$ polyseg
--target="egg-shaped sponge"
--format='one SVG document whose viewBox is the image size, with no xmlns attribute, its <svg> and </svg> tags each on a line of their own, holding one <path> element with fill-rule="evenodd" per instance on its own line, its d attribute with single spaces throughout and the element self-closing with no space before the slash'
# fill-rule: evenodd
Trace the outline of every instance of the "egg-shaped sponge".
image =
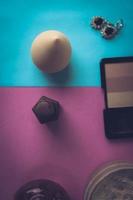
<svg viewBox="0 0 133 200">
<path fill-rule="evenodd" d="M 54 30 L 50 30 L 50 31 L 43 32 L 38 35 L 34 40 L 32 44 L 31 51 L 32 59 L 34 63 L 38 68 L 47 73 L 54 73 L 62 70 L 66 67 L 67 67 L 70 61 L 71 53 L 71 45 L 69 41 L 65 35 L 64 34 L 64 33 Z"/>
</svg>

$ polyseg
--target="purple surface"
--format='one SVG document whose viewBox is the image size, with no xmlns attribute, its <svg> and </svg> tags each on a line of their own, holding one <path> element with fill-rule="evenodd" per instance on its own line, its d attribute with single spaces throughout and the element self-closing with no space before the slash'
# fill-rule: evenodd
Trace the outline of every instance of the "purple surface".
<svg viewBox="0 0 133 200">
<path fill-rule="evenodd" d="M 56 181 L 64 187 L 68 192 L 73 200 L 82 200 L 84 191 L 89 179 L 89 177 L 96 168 L 109 161 L 120 160 L 133 161 L 132 151 L 133 147 L 133 140 L 124 140 L 110 141 L 105 138 L 104 133 L 104 128 L 102 111 L 104 107 L 104 100 L 102 90 L 99 88 L 84 88 L 79 88 L 8 88 L 1 88 L 0 91 L 0 180 L 0 199 L 9 200 L 13 200 L 13 193 L 23 184 L 34 179 L 47 178 Z M 59 120 L 45 125 L 40 125 L 31 109 L 43 94 L 44 95 L 59 101 L 62 107 Z"/>
</svg>

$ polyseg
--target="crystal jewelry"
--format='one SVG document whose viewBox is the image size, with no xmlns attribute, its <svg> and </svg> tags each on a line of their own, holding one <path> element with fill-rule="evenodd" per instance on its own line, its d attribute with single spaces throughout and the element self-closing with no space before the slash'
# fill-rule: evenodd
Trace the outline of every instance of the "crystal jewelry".
<svg viewBox="0 0 133 200">
<path fill-rule="evenodd" d="M 97 29 L 95 30 L 100 30 L 106 23 L 107 25 L 107 21 L 102 17 L 100 16 L 96 16 L 92 18 L 91 24 L 92 28 Z"/>
<path fill-rule="evenodd" d="M 115 25 L 115 26 L 117 29 L 118 30 L 122 29 L 124 25 L 124 23 L 122 19 L 121 19 L 117 21 Z"/>
<path fill-rule="evenodd" d="M 100 30 L 102 37 L 106 39 L 110 39 L 114 38 L 123 27 L 124 25 L 123 20 L 119 20 L 114 24 L 111 23 L 102 17 L 100 16 L 95 16 L 94 18 L 93 16 L 91 23 L 91 27 L 97 30 Z"/>
<path fill-rule="evenodd" d="M 123 22 L 124 21 L 120 20 L 116 22 L 116 24 L 107 23 L 101 30 L 101 32 L 102 36 L 106 39 L 111 39 L 115 37 L 118 33 L 120 30 L 121 29 L 123 28 Z"/>
<path fill-rule="evenodd" d="M 106 39 L 110 39 L 114 37 L 118 31 L 116 27 L 115 26 L 111 24 L 108 24 L 102 28 L 101 31 L 102 36 Z"/>
</svg>

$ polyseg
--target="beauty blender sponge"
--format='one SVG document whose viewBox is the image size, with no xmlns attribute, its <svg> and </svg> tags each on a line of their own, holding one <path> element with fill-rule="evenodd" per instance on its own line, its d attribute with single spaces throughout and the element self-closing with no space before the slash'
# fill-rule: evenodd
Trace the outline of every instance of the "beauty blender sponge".
<svg viewBox="0 0 133 200">
<path fill-rule="evenodd" d="M 71 53 L 71 45 L 69 41 L 65 35 L 64 34 L 64 33 L 54 30 L 48 30 L 50 31 L 43 32 L 38 35 L 34 40 L 32 44 L 31 51 L 32 59 L 34 64 L 41 70 L 47 73 L 54 73 L 62 70 L 66 67 L 67 67 L 70 61 Z"/>
</svg>

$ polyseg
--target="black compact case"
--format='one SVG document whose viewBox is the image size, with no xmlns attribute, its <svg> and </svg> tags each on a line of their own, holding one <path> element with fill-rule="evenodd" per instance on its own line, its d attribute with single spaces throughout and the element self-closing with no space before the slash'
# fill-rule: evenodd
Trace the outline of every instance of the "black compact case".
<svg viewBox="0 0 133 200">
<path fill-rule="evenodd" d="M 112 64 L 113 68 L 111 69 L 115 70 L 116 69 L 114 64 L 119 64 L 119 66 L 122 64 L 126 63 L 126 65 L 129 63 L 133 63 L 133 57 L 120 57 L 118 58 L 108 58 L 102 59 L 100 63 L 101 77 L 101 85 L 104 91 L 105 103 L 105 108 L 103 112 L 104 118 L 105 134 L 107 138 L 111 139 L 120 138 L 124 138 L 133 137 L 133 106 L 127 106 L 129 105 L 122 107 L 110 107 L 108 101 L 108 96 L 107 98 L 108 93 L 107 80 L 107 75 L 105 70 L 105 66 L 108 64 Z M 131 69 L 132 71 L 133 69 L 133 68 Z"/>
</svg>

